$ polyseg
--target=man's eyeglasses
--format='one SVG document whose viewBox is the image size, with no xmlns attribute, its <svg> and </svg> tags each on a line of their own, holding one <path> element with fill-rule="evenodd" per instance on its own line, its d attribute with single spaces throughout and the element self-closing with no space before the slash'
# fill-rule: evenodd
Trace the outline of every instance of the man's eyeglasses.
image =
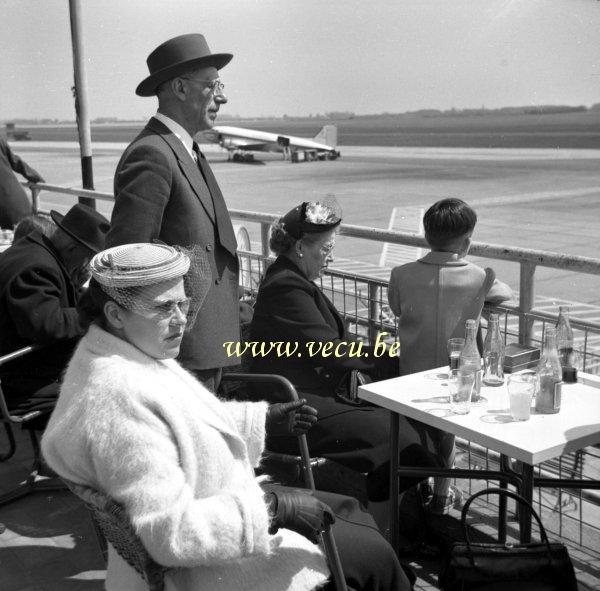
<svg viewBox="0 0 600 591">
<path fill-rule="evenodd" d="M 223 95 L 225 86 L 219 79 L 212 79 L 214 80 L 206 79 L 201 79 L 193 78 L 181 77 L 182 79 L 192 81 L 205 83 L 213 95 Z"/>
</svg>

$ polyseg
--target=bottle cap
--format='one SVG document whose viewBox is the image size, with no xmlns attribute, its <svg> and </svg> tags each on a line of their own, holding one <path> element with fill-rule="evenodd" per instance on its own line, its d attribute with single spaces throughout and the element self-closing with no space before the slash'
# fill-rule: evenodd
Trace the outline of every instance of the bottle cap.
<svg viewBox="0 0 600 591">
<path fill-rule="evenodd" d="M 573 367 L 564 367 L 562 370 L 562 378 L 565 383 L 573 383 L 577 382 L 577 368 Z"/>
</svg>

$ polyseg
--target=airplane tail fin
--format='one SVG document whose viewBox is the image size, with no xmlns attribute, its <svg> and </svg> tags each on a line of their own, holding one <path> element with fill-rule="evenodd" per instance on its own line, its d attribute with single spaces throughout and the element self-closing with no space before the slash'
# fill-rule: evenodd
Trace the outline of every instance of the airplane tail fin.
<svg viewBox="0 0 600 591">
<path fill-rule="evenodd" d="M 325 125 L 313 139 L 317 142 L 330 146 L 334 148 L 337 147 L 337 126 L 333 125 Z"/>
</svg>

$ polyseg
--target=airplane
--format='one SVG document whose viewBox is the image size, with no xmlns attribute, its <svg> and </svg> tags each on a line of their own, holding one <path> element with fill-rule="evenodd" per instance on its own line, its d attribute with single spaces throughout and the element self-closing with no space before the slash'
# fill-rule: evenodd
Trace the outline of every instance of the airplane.
<svg viewBox="0 0 600 591">
<path fill-rule="evenodd" d="M 325 125 L 314 138 L 310 139 L 230 126 L 216 126 L 203 133 L 207 140 L 218 144 L 228 151 L 228 159 L 233 159 L 234 162 L 250 162 L 254 160 L 254 156 L 251 152 L 279 152 L 283 154 L 283 159 L 298 162 L 302 160 L 333 160 L 341 156 L 337 148 L 337 127 L 333 125 Z"/>
</svg>

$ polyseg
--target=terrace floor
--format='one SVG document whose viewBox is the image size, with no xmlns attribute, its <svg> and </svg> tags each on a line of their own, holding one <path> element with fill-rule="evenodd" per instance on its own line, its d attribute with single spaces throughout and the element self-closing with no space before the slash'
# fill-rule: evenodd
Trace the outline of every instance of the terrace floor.
<svg viewBox="0 0 600 591">
<path fill-rule="evenodd" d="M 0 523 L 6 527 L 0 534 L 0 590 L 5 591 L 98 591 L 104 588 L 105 568 L 87 511 L 73 495 L 66 491 L 39 492 L 0 508 Z M 409 536 L 426 530 L 426 545 L 407 553 L 405 558 L 415 569 L 418 579 L 415 589 L 419 591 L 431 591 L 436 589 L 440 558 L 432 551 L 437 543 L 444 547 L 454 539 L 460 539 L 459 512 L 453 509 L 450 515 L 429 520 L 424 528 L 408 495 L 400 505 L 405 533 Z M 565 539 L 576 570 L 580 591 L 600 590 L 600 545 L 592 541 L 586 542 L 588 547 L 569 542 Z M 17 430 L 18 445 L 15 457 L 0 464 L 0 493 L 11 489 L 26 476 L 31 459 L 31 450 L 27 435 Z M 481 541 L 491 541 L 494 534 L 494 504 L 476 501 L 470 526 L 471 534 Z M 515 522 L 509 522 L 509 534 L 516 534 Z M 6 443 L 1 429 L 0 450 L 5 449 Z M 459 480 L 458 485 L 469 486 Z"/>
</svg>

